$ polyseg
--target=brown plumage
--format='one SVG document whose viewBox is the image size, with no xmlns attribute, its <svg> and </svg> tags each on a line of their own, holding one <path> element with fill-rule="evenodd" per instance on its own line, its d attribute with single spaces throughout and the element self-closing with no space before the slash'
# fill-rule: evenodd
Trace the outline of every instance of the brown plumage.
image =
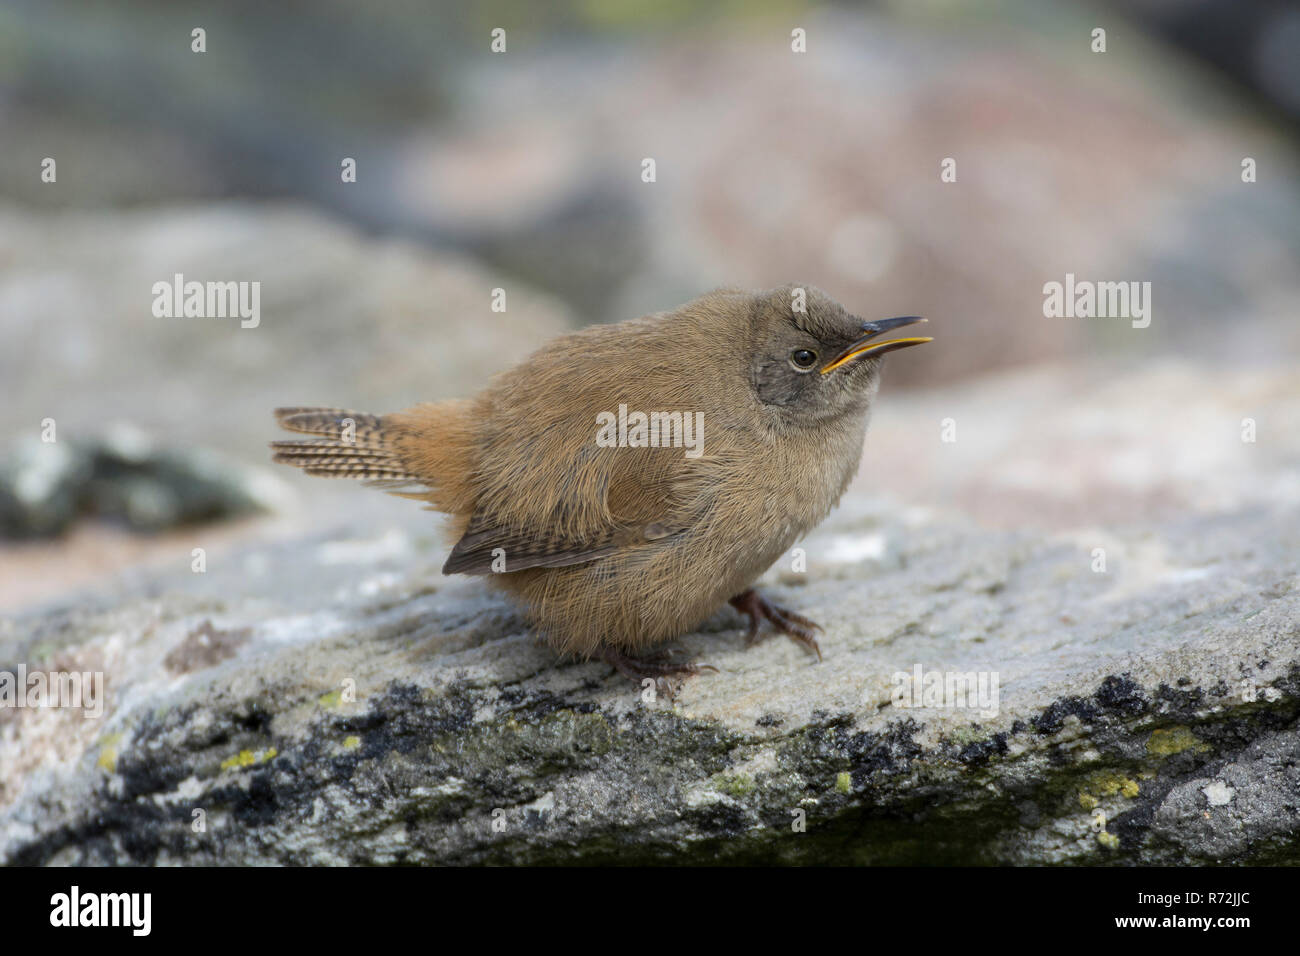
<svg viewBox="0 0 1300 956">
<path fill-rule="evenodd" d="M 400 413 L 378 416 L 338 409 L 292 408 L 275 412 L 282 427 L 318 438 L 273 443 L 274 459 L 316 475 L 366 479 L 450 515 L 455 543 L 443 573 L 482 574 L 520 599 L 537 628 L 562 652 L 603 657 L 631 676 L 691 670 L 690 666 L 650 664 L 627 657 L 688 631 L 729 600 L 750 618 L 751 639 L 761 617 L 815 649 L 811 621 L 769 604 L 748 588 L 796 540 L 826 517 L 856 473 L 882 353 L 927 339 L 867 343 L 881 332 L 917 321 L 913 316 L 867 324 L 813 288 L 789 286 L 766 292 L 714 291 L 675 310 L 561 336 L 498 378 L 476 397 L 418 405 Z M 621 404 L 631 413 L 703 414 L 698 458 L 682 447 L 604 447 L 597 441 L 599 413 L 617 416 Z"/>
</svg>

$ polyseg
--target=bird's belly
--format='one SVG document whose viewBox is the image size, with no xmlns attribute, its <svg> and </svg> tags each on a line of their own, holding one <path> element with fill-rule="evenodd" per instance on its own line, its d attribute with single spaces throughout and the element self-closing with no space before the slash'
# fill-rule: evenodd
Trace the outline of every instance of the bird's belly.
<svg viewBox="0 0 1300 956">
<path fill-rule="evenodd" d="M 501 576 L 500 583 L 523 598 L 533 621 L 557 649 L 587 656 L 604 643 L 630 652 L 660 644 L 696 627 L 730 598 L 744 591 L 797 541 L 829 514 L 856 472 L 861 453 L 863 425 L 836 446 L 838 452 L 811 469 L 795 467 L 804 448 L 778 448 L 774 453 L 784 466 L 734 474 L 720 487 L 712 509 L 688 530 L 651 546 L 626 549 L 609 557 L 572 567 L 529 570 Z"/>
</svg>

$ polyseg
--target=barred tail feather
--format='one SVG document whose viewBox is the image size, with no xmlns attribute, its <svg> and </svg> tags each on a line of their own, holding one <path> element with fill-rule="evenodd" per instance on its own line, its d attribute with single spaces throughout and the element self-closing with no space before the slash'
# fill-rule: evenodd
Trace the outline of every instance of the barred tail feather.
<svg viewBox="0 0 1300 956">
<path fill-rule="evenodd" d="M 309 475 L 355 479 L 398 496 L 426 502 L 432 509 L 455 515 L 470 515 L 475 507 L 475 493 L 471 482 L 476 460 L 476 424 L 481 414 L 474 400 L 450 399 L 439 402 L 426 403 L 389 415 L 375 415 L 337 408 L 297 407 L 276 409 L 275 418 L 284 429 L 315 437 L 271 442 L 273 461 L 298 467 Z"/>
<path fill-rule="evenodd" d="M 404 485 L 422 483 L 422 479 L 409 471 L 393 446 L 398 432 L 380 416 L 334 408 L 282 408 L 275 411 L 276 420 L 287 430 L 323 437 L 303 440 L 276 441 L 271 443 L 273 461 L 295 466 L 314 476 L 358 479 Z"/>
<path fill-rule="evenodd" d="M 372 439 L 382 441 L 383 417 L 376 415 L 337 408 L 318 408 L 293 407 L 275 409 L 274 414 L 278 423 L 287 430 L 342 440 L 350 428 L 357 445 L 365 445 Z"/>
</svg>

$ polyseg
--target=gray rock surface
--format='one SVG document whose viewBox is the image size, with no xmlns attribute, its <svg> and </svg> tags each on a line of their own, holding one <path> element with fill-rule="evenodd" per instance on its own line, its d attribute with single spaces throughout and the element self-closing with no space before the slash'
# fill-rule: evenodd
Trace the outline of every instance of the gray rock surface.
<svg viewBox="0 0 1300 956">
<path fill-rule="evenodd" d="M 821 664 L 779 635 L 745 649 L 738 616 L 724 609 L 678 646 L 719 670 L 688 680 L 675 700 L 649 700 L 601 663 L 559 662 L 529 634 L 517 612 L 481 581 L 438 576 L 445 549 L 420 511 L 401 527 L 364 520 L 212 551 L 206 572 L 127 577 L 97 595 L 8 618 L 0 632 L 0 667 L 104 672 L 108 699 L 100 720 L 69 709 L 0 709 L 0 858 L 11 863 L 347 863 L 738 862 L 1203 864 L 1300 862 L 1300 816 L 1295 762 L 1300 691 L 1300 532 L 1293 482 L 1300 436 L 1261 426 L 1260 444 L 1244 450 L 1235 430 L 1206 439 L 1187 474 L 1159 441 L 1124 466 L 1133 477 L 1166 463 L 1161 493 L 1180 493 L 1177 512 L 1120 510 L 1102 532 L 1069 520 L 1087 500 L 1078 496 L 1039 527 L 990 528 L 972 508 L 922 508 L 857 484 L 835 516 L 805 542 L 807 573 L 788 555 L 764 579 L 772 596 L 823 623 Z M 1117 446 L 1130 423 L 1120 412 L 1148 383 L 1138 374 L 1084 410 L 1067 378 L 1036 389 L 1039 413 L 1080 434 L 1072 415 L 1100 416 L 1089 441 Z M 997 675 L 997 707 L 903 706 L 894 675 L 915 670 Z M 942 407 L 980 408 L 956 393 L 886 402 L 867 454 L 894 453 Z M 1291 376 L 1251 374 L 1252 407 L 1263 424 L 1293 421 L 1300 397 Z M 1206 473 L 1235 478 L 1224 462 L 1246 452 L 1250 493 L 1225 508 Z M 1178 379 L 1199 390 L 1196 369 L 1153 370 L 1176 405 Z M 961 475 L 978 475 L 995 500 L 997 471 L 972 466 Z M 1035 473 L 1026 448 L 1014 474 Z M 1106 549 L 1107 570 L 1096 571 L 1095 547 Z M 1060 453 L 1042 441 L 1038 461 Z M 917 455 L 936 438 L 913 438 Z M 990 383 L 993 397 L 1018 385 Z"/>
</svg>

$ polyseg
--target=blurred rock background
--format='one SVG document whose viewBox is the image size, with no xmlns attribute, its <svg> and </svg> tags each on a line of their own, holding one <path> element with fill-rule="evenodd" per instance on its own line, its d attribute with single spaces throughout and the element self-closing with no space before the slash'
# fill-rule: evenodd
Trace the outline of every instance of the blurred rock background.
<svg viewBox="0 0 1300 956">
<path fill-rule="evenodd" d="M 610 2 L 456 4 L 232 3 L 210 8 L 142 0 L 102 5 L 14 0 L 0 8 L 0 371 L 3 383 L 0 606 L 12 610 L 72 596 L 141 562 L 187 563 L 197 520 L 205 541 L 245 541 L 322 529 L 437 529 L 409 504 L 269 469 L 272 406 L 322 403 L 381 410 L 470 391 L 562 329 L 669 308 L 715 285 L 818 284 L 864 316 L 927 314 L 937 345 L 892 362 L 857 493 L 988 522 L 1065 529 L 1164 510 L 1221 512 L 1250 501 L 1290 507 L 1295 361 L 1300 351 L 1300 180 L 1294 10 L 1282 3 L 887 2 L 870 4 Z M 1042 285 L 1065 276 L 1152 282 L 1155 318 L 1146 330 L 1117 319 L 1044 319 Z M 150 286 L 180 271 L 190 278 L 261 281 L 263 321 L 155 319 Z M 129 494 L 86 469 L 120 446 L 123 429 L 138 439 Z M 194 497 L 195 455 L 217 455 L 226 490 Z M 1251 415 L 1265 420 L 1255 459 L 1243 462 L 1238 423 Z M 39 461 L 43 420 L 80 453 Z M 961 430 L 955 447 L 940 443 L 940 420 L 953 417 Z M 358 182 L 340 183 L 341 158 L 357 159 Z M 490 30 L 506 29 L 507 53 L 490 53 Z M 58 183 L 40 181 L 44 157 L 58 160 Z M 1093 28 L 1107 29 L 1107 53 L 1090 52 Z M 790 31 L 807 30 L 807 53 L 792 54 Z M 192 28 L 206 29 L 206 53 L 190 52 Z M 1242 183 L 1241 160 L 1257 160 L 1258 182 Z M 489 310 L 494 287 L 507 289 L 506 313 Z M 956 158 L 957 182 L 939 181 L 944 158 Z M 641 182 L 643 158 L 656 159 L 657 182 Z"/>
</svg>

